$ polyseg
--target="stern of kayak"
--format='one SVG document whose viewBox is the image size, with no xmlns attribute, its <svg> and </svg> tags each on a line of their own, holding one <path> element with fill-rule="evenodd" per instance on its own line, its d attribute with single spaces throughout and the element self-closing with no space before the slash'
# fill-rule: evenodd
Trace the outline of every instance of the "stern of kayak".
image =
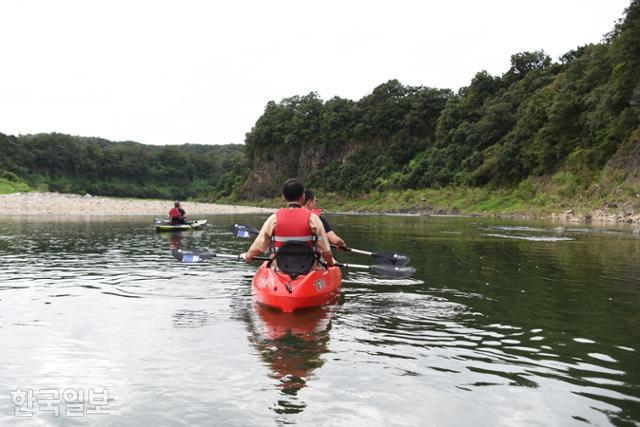
<svg viewBox="0 0 640 427">
<path fill-rule="evenodd" d="M 255 301 L 266 306 L 276 308 L 284 312 L 291 312 L 301 309 L 321 306 L 330 302 L 337 298 L 341 289 L 342 275 L 340 267 L 330 267 L 326 270 L 313 270 L 306 275 L 291 279 L 288 275 L 267 267 L 264 263 L 256 273 L 252 281 L 252 291 Z"/>
</svg>

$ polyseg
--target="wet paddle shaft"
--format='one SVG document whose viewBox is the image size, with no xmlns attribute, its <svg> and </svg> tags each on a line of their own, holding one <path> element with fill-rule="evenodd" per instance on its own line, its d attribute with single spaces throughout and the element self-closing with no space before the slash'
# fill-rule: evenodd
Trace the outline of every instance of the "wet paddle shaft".
<svg viewBox="0 0 640 427">
<path fill-rule="evenodd" d="M 386 278 L 400 279 L 409 277 L 414 274 L 416 270 L 413 267 L 388 265 L 367 265 L 344 263 L 336 263 L 335 266 L 350 269 L 366 270 L 373 274 L 376 274 Z M 222 254 L 206 251 L 185 251 L 181 249 L 173 249 L 171 252 L 174 258 L 183 263 L 190 264 L 200 263 L 215 258 L 222 258 L 236 260 L 242 260 L 241 255 L 226 254 Z M 263 261 L 270 261 L 271 257 L 257 256 L 252 260 Z"/>
</svg>

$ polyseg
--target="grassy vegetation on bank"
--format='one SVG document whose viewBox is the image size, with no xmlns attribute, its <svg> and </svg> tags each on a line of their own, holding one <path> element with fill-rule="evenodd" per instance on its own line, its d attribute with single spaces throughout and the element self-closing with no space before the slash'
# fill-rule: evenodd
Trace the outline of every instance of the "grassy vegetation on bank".
<svg viewBox="0 0 640 427">
<path fill-rule="evenodd" d="M 14 174 L 10 172 L 4 171 L 0 171 L 0 194 L 7 194 L 19 192 L 27 192 L 32 191 L 31 187 L 26 183 Z"/>
<path fill-rule="evenodd" d="M 570 209 L 579 215 L 599 209 L 636 213 L 640 211 L 640 187 L 632 184 L 619 183 L 614 186 L 605 184 L 600 179 L 600 184 L 592 185 L 586 188 L 581 186 L 578 178 L 569 172 L 560 172 L 550 178 L 529 178 L 523 181 L 516 187 L 511 189 L 486 187 L 446 187 L 438 189 L 429 189 L 375 192 L 366 194 L 348 195 L 336 193 L 318 193 L 319 205 L 327 211 L 371 213 L 375 212 L 465 214 L 540 216 L 553 213 L 562 213 Z M 217 201 L 221 202 L 266 207 L 279 207 L 283 204 L 281 198 L 272 198 L 248 201 L 235 198 L 227 198 Z"/>
</svg>

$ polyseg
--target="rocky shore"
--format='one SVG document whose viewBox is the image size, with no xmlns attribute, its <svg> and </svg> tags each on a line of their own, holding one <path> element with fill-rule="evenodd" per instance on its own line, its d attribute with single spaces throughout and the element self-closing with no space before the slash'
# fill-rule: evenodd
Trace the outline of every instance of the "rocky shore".
<svg viewBox="0 0 640 427">
<path fill-rule="evenodd" d="M 617 223 L 640 224 L 640 214 L 634 210 L 611 211 L 607 209 L 596 209 L 592 211 L 580 214 L 575 212 L 572 210 L 568 210 L 562 213 L 552 213 L 547 216 L 550 218 L 556 220 L 560 220 L 568 222 L 584 222 L 588 223 L 592 222 L 599 223 Z"/>
<path fill-rule="evenodd" d="M 467 215 L 477 217 L 487 217 L 530 220 L 549 220 L 570 223 L 620 224 L 625 224 L 640 225 L 640 213 L 634 210 L 622 210 L 596 209 L 589 211 L 578 211 L 571 209 L 566 210 L 562 212 L 539 212 L 534 211 L 528 212 L 487 212 L 466 214 L 457 210 L 435 209 L 424 211 L 409 211 L 418 215 Z"/>
<path fill-rule="evenodd" d="M 39 216 L 93 216 L 132 215 L 166 217 L 172 205 L 172 201 L 133 199 L 70 194 L 29 192 L 0 195 L 0 216 L 14 216 L 18 215 Z M 237 214 L 268 213 L 273 212 L 273 209 L 255 207 L 189 202 L 184 202 L 183 206 L 189 216 L 198 215 Z"/>
</svg>

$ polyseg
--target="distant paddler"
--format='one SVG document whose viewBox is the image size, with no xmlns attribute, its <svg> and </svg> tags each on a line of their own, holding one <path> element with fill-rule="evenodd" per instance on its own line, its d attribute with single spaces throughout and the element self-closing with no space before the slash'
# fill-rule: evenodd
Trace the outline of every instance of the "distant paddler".
<svg viewBox="0 0 640 427">
<path fill-rule="evenodd" d="M 169 215 L 171 223 L 171 225 L 187 224 L 186 217 L 186 212 L 181 206 L 180 202 L 176 201 L 173 208 L 169 211 Z"/>
</svg>

